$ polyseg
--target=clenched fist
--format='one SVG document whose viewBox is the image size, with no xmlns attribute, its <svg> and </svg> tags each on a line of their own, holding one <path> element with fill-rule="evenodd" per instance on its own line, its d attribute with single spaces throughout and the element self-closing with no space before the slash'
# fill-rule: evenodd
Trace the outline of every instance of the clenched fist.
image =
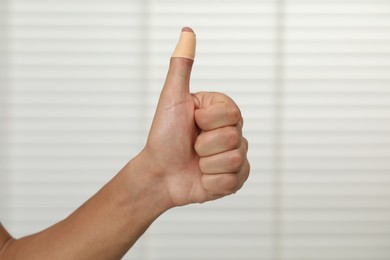
<svg viewBox="0 0 390 260">
<path fill-rule="evenodd" d="M 164 193 L 168 196 L 172 207 L 192 203 L 198 203 L 216 199 L 236 192 L 241 187 L 248 177 L 250 167 L 247 158 L 248 142 L 242 135 L 243 120 L 239 109 L 232 99 L 222 93 L 206 92 L 191 94 L 189 89 L 190 77 L 195 49 L 195 35 L 191 28 L 183 28 L 182 37 L 170 62 L 169 69 L 156 111 L 145 149 L 141 153 L 139 157 L 148 164 L 148 171 L 152 178 L 164 187 Z"/>
<path fill-rule="evenodd" d="M 220 93 L 204 92 L 191 94 L 189 90 L 190 75 L 195 51 L 195 35 L 190 28 L 184 28 L 181 39 L 171 59 L 169 70 L 160 98 L 147 142 L 145 148 L 134 158 L 110 181 L 98 192 L 68 217 L 42 232 L 16 240 L 11 237 L 0 223 L 0 259 L 32 259 L 121 259 L 124 255 L 157 217 L 170 208 L 191 203 L 199 203 L 219 198 L 239 190 L 248 177 L 250 167 L 247 158 L 248 143 L 242 135 L 243 120 L 239 108 L 229 97 Z"/>
</svg>

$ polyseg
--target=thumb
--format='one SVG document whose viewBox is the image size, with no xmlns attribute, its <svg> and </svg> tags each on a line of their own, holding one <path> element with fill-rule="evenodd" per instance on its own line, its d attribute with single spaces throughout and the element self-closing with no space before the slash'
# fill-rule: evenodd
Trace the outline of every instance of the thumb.
<svg viewBox="0 0 390 260">
<path fill-rule="evenodd" d="M 196 46 L 196 38 L 195 34 L 192 29 L 188 27 L 184 27 L 181 33 L 180 38 L 170 60 L 169 70 L 166 79 L 162 95 L 167 95 L 172 98 L 183 98 L 183 94 L 189 94 L 189 88 L 190 76 L 194 59 Z"/>
</svg>

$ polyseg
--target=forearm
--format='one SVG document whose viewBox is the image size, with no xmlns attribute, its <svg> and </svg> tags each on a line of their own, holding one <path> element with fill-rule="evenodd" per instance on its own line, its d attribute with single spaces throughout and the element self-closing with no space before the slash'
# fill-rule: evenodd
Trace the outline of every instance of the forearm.
<svg viewBox="0 0 390 260">
<path fill-rule="evenodd" d="M 182 31 L 182 36 L 174 55 L 171 59 L 168 74 L 159 101 L 145 148 L 138 156 L 129 163 L 106 185 L 94 196 L 65 220 L 37 234 L 17 240 L 11 239 L 6 232 L 0 233 L 0 246 L 4 245 L 0 252 L 0 260 L 16 259 L 44 259 L 120 259 L 158 216 L 171 207 L 210 201 L 234 193 L 241 188 L 248 177 L 250 168 L 247 158 L 248 143 L 242 135 L 243 120 L 239 109 L 232 99 L 221 93 L 204 92 L 191 95 L 189 88 L 190 77 L 195 49 L 195 36 L 192 29 L 184 27 Z M 189 48 L 182 48 L 188 43 Z"/>
<path fill-rule="evenodd" d="M 108 183 L 97 193 L 66 219 L 39 233 L 16 240 L 11 240 L 6 246 L 0 256 L 1 259 L 75 259 L 120 259 L 144 232 L 151 223 L 162 213 L 171 206 L 159 183 L 151 183 L 147 170 L 142 164 L 141 160 L 135 159 L 128 164 Z"/>
</svg>

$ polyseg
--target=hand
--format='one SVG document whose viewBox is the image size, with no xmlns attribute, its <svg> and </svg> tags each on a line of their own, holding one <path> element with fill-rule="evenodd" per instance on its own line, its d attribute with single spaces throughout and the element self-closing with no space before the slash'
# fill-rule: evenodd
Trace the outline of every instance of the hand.
<svg viewBox="0 0 390 260">
<path fill-rule="evenodd" d="M 178 206 L 193 203 L 199 203 L 216 199 L 235 192 L 240 189 L 248 177 L 250 168 L 246 155 L 248 147 L 248 142 L 242 135 L 243 120 L 239 109 L 232 99 L 222 93 L 212 93 L 204 92 L 191 94 L 189 90 L 190 77 L 193 61 L 187 58 L 173 57 L 170 62 L 168 74 L 160 98 L 146 146 L 139 157 L 148 168 L 154 183 L 160 183 L 163 187 L 173 206 Z M 192 31 L 189 27 L 182 30 Z"/>
</svg>

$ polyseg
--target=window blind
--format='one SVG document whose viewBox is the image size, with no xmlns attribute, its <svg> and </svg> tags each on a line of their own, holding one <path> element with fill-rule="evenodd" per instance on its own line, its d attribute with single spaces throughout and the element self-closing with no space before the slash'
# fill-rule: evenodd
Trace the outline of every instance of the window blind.
<svg viewBox="0 0 390 260">
<path fill-rule="evenodd" d="M 1 3 L 4 12 L 0 46 L 3 58 L 1 62 L 0 161 L 1 177 L 0 220 L 15 237 L 37 232 L 64 218 L 91 196 L 143 147 L 167 69 L 170 55 L 182 26 L 193 26 L 198 38 L 197 55 L 192 75 L 191 87 L 193 92 L 204 90 L 226 92 L 238 103 L 245 118 L 245 134 L 250 141 L 251 176 L 243 189 L 234 196 L 201 205 L 192 205 L 171 210 L 157 220 L 124 259 L 270 259 L 274 260 L 301 259 L 389 259 L 390 252 L 390 2 L 386 0 L 309 1 L 305 0 L 158 0 L 98 0 L 66 1 L 50 0 L 9 0 Z"/>
<path fill-rule="evenodd" d="M 6 193 L 5 191 L 6 187 L 6 180 L 5 176 L 6 168 L 6 158 L 5 153 L 7 149 L 5 145 L 7 137 L 5 135 L 5 129 L 6 127 L 4 118 L 6 114 L 7 107 L 5 105 L 6 95 L 7 93 L 5 89 L 7 84 L 6 83 L 6 72 L 7 68 L 6 63 L 6 26 L 6 3 L 1 1 L 0 6 L 0 43 L 0 105 L 0 142 L 1 146 L 0 153 L 0 190 L 0 212 L 4 212 L 5 201 L 3 200 Z"/>
<path fill-rule="evenodd" d="M 283 47 L 280 96 L 279 100 L 281 108 L 280 138 L 279 195 L 279 255 L 280 259 L 386 259 L 390 257 L 390 182 L 390 149 L 389 145 L 390 131 L 390 65 L 390 1 L 307 1 L 289 0 L 282 7 L 282 31 Z"/>
</svg>

